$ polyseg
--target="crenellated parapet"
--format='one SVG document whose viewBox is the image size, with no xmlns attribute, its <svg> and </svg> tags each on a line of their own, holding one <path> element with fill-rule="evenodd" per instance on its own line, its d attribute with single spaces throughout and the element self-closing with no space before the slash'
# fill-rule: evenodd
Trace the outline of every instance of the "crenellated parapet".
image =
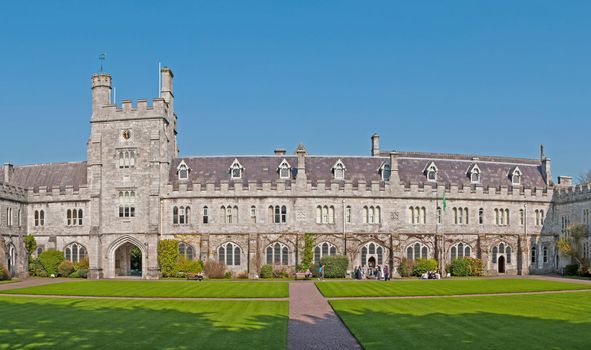
<svg viewBox="0 0 591 350">
<path fill-rule="evenodd" d="M 581 184 L 573 186 L 561 186 L 556 188 L 553 200 L 558 204 L 572 203 L 584 201 L 591 201 L 591 182 L 586 184 Z"/>
<path fill-rule="evenodd" d="M 90 193 L 87 186 L 81 186 L 77 189 L 72 186 L 68 185 L 64 187 L 51 187 L 41 186 L 37 188 L 27 188 L 25 191 L 26 201 L 31 204 L 49 202 L 82 202 L 90 200 Z"/>
</svg>

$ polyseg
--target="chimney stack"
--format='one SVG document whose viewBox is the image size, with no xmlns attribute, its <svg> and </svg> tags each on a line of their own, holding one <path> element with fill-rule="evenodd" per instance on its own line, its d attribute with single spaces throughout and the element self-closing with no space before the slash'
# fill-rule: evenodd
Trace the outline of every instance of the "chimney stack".
<svg viewBox="0 0 591 350">
<path fill-rule="evenodd" d="M 296 185 L 299 186 L 305 186 L 307 183 L 307 178 L 305 168 L 305 159 L 307 155 L 307 152 L 303 144 L 300 144 L 297 148 L 295 154 L 296 152 L 297 158 L 297 168 Z"/>
<path fill-rule="evenodd" d="M 278 148 L 274 150 L 274 154 L 277 156 L 285 156 L 286 154 L 286 150 L 281 148 Z"/>
<path fill-rule="evenodd" d="M 392 184 L 400 184 L 398 159 L 399 153 L 394 151 L 395 152 L 390 152 L 389 157 L 390 155 L 390 178 L 389 182 Z"/>
<path fill-rule="evenodd" d="M 3 181 L 7 184 L 12 182 L 14 173 L 14 168 L 12 164 L 8 163 L 4 163 L 3 173 L 4 177 Z"/>
<path fill-rule="evenodd" d="M 374 156 L 378 156 L 380 155 L 379 136 L 377 133 L 374 133 L 371 138 L 372 142 L 371 155 Z"/>
<path fill-rule="evenodd" d="M 174 99 L 173 90 L 173 81 L 174 75 L 172 71 L 169 67 L 162 67 L 161 70 L 161 92 L 160 97 L 162 98 L 172 107 Z"/>
</svg>

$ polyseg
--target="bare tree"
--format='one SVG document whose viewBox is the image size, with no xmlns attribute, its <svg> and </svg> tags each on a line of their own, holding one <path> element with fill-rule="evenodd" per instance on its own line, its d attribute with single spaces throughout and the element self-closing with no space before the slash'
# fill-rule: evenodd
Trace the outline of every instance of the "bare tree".
<svg viewBox="0 0 591 350">
<path fill-rule="evenodd" d="M 582 174 L 577 177 L 577 183 L 580 184 L 584 184 L 591 183 L 591 170 L 586 171 L 588 172 Z"/>
</svg>

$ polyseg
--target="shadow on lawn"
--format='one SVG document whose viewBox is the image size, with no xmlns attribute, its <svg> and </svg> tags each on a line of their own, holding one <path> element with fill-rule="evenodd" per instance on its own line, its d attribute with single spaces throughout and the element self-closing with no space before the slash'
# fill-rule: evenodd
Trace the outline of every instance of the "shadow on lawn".
<svg viewBox="0 0 591 350">
<path fill-rule="evenodd" d="M 555 320 L 481 312 L 451 315 L 440 313 L 435 313 L 419 316 L 415 315 L 380 312 L 364 309 L 357 309 L 354 313 L 340 311 L 339 315 L 365 349 L 578 349 L 589 348 L 591 341 L 590 336 L 591 322 L 574 323 L 569 321 Z"/>
<path fill-rule="evenodd" d="M 225 302 L 205 302 L 214 307 L 206 309 L 204 302 L 183 302 L 154 307 L 154 302 L 122 305 L 107 300 L 106 305 L 96 305 L 97 300 L 62 300 L 54 302 L 48 300 L 11 302 L 7 299 L 0 301 L 0 348 L 55 349 L 164 349 L 252 349 L 284 349 L 287 345 L 287 317 L 284 312 L 278 312 L 273 308 L 257 312 L 250 312 L 255 316 L 243 316 L 224 312 L 230 305 Z M 246 302 L 242 302 L 244 307 L 238 308 L 239 312 L 248 313 L 253 307 Z"/>
</svg>

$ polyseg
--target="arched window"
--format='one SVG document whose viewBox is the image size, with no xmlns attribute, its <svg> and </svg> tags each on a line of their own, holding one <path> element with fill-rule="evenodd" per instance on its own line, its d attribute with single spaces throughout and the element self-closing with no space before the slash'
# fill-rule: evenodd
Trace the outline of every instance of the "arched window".
<svg viewBox="0 0 591 350">
<path fill-rule="evenodd" d="M 188 260 L 193 260 L 194 256 L 193 249 L 190 245 L 184 242 L 179 242 L 179 256 L 186 258 Z"/>
<path fill-rule="evenodd" d="M 525 214 L 524 209 L 520 209 L 519 212 L 519 223 L 522 227 L 525 223 Z"/>
<path fill-rule="evenodd" d="M 437 173 L 438 169 L 435 163 L 431 162 L 427 167 L 426 169 L 426 173 L 427 181 L 433 182 L 437 181 Z"/>
<path fill-rule="evenodd" d="M 82 245 L 78 243 L 71 243 L 71 244 L 67 246 L 64 250 L 64 256 L 65 260 L 77 263 L 84 259 L 87 255 L 87 251 L 85 247 Z"/>
<path fill-rule="evenodd" d="M 480 225 L 484 224 L 484 210 L 485 209 L 481 208 L 479 210 L 479 223 Z"/>
<path fill-rule="evenodd" d="M 185 209 L 182 205 L 179 209 L 179 224 L 181 224 L 182 225 L 186 223 L 186 220 Z"/>
<path fill-rule="evenodd" d="M 177 168 L 178 178 L 180 180 L 188 180 L 189 176 L 190 170 L 186 163 L 185 163 L 183 159 Z"/>
<path fill-rule="evenodd" d="M 454 245 L 450 248 L 450 256 L 451 260 L 458 258 L 470 257 L 471 255 L 471 247 L 467 244 L 461 242 Z"/>
<path fill-rule="evenodd" d="M 512 173 L 511 178 L 512 184 L 515 185 L 521 185 L 522 174 L 518 167 L 516 167 Z"/>
<path fill-rule="evenodd" d="M 471 177 L 471 183 L 480 183 L 480 170 L 477 165 L 472 168 L 470 179 Z"/>
<path fill-rule="evenodd" d="M 548 261 L 548 250 L 547 246 L 543 246 L 542 253 L 543 251 L 543 263 L 547 263 Z"/>
<path fill-rule="evenodd" d="M 344 180 L 345 178 L 345 171 L 346 169 L 344 165 L 340 159 L 335 163 L 335 164 L 333 167 L 334 179 L 337 180 Z"/>
<path fill-rule="evenodd" d="M 345 211 L 345 219 L 346 223 L 352 223 L 352 216 L 351 218 L 352 213 L 351 206 L 346 206 Z"/>
<path fill-rule="evenodd" d="M 278 168 L 279 176 L 280 179 L 289 179 L 291 176 L 291 169 L 290 165 L 285 158 L 283 160 L 279 166 Z"/>
<path fill-rule="evenodd" d="M 289 250 L 285 244 L 279 242 L 275 242 L 266 247 L 266 263 L 269 265 L 288 265 L 289 257 Z"/>
<path fill-rule="evenodd" d="M 175 225 L 179 223 L 179 210 L 177 206 L 174 206 L 173 209 L 173 224 Z"/>
<path fill-rule="evenodd" d="M 257 213 L 256 206 L 252 205 L 250 209 L 250 220 L 252 224 L 256 224 L 257 220 Z"/>
<path fill-rule="evenodd" d="M 322 242 L 317 245 L 314 249 L 314 262 L 320 262 L 320 259 L 325 256 L 335 256 L 337 255 L 337 251 L 336 247 L 332 244 L 327 242 Z"/>
<path fill-rule="evenodd" d="M 498 256 L 504 256 L 507 264 L 511 264 L 512 262 L 512 249 L 510 245 L 506 243 L 502 242 L 492 248 L 492 260 L 493 264 L 497 264 L 498 259 Z"/>
<path fill-rule="evenodd" d="M 239 266 L 241 263 L 241 248 L 237 244 L 230 242 L 223 244 L 218 248 L 218 260 L 224 263 L 228 266 Z"/>
<path fill-rule="evenodd" d="M 321 224 L 322 222 L 322 210 L 321 206 L 317 206 L 316 209 L 316 222 L 317 224 Z"/>
<path fill-rule="evenodd" d="M 135 191 L 119 191 L 119 218 L 126 218 L 135 217 Z"/>
<path fill-rule="evenodd" d="M 242 178 L 242 173 L 244 168 L 242 166 L 237 159 L 235 159 L 230 168 L 231 179 L 233 180 Z"/>
<path fill-rule="evenodd" d="M 385 249 L 378 244 L 373 242 L 370 242 L 361 247 L 361 266 L 368 265 L 373 262 L 378 265 L 384 264 L 384 255 Z"/>
<path fill-rule="evenodd" d="M 368 219 L 369 211 L 367 206 L 364 206 L 362 211 L 363 221 L 364 224 L 368 223 Z"/>
<path fill-rule="evenodd" d="M 287 223 L 287 207 L 285 206 L 281 206 L 277 205 L 275 206 L 270 206 L 269 209 L 270 216 L 271 222 L 278 224 L 283 224 Z"/>
<path fill-rule="evenodd" d="M 203 224 L 208 224 L 209 220 L 209 216 L 208 207 L 206 206 L 204 206 L 202 212 L 202 220 Z"/>
<path fill-rule="evenodd" d="M 536 246 L 532 246 L 531 249 L 531 262 L 532 264 L 536 263 L 537 259 L 537 251 Z"/>
<path fill-rule="evenodd" d="M 379 206 L 363 206 L 364 223 L 373 224 L 379 224 L 381 219 L 381 210 Z"/>
<path fill-rule="evenodd" d="M 67 211 L 67 225 L 70 226 L 72 225 L 72 211 L 73 210 L 69 209 Z"/>
<path fill-rule="evenodd" d="M 424 259 L 428 258 L 429 250 L 427 246 L 419 242 L 414 243 L 407 246 L 406 251 L 407 259 L 411 260 Z"/>
</svg>

